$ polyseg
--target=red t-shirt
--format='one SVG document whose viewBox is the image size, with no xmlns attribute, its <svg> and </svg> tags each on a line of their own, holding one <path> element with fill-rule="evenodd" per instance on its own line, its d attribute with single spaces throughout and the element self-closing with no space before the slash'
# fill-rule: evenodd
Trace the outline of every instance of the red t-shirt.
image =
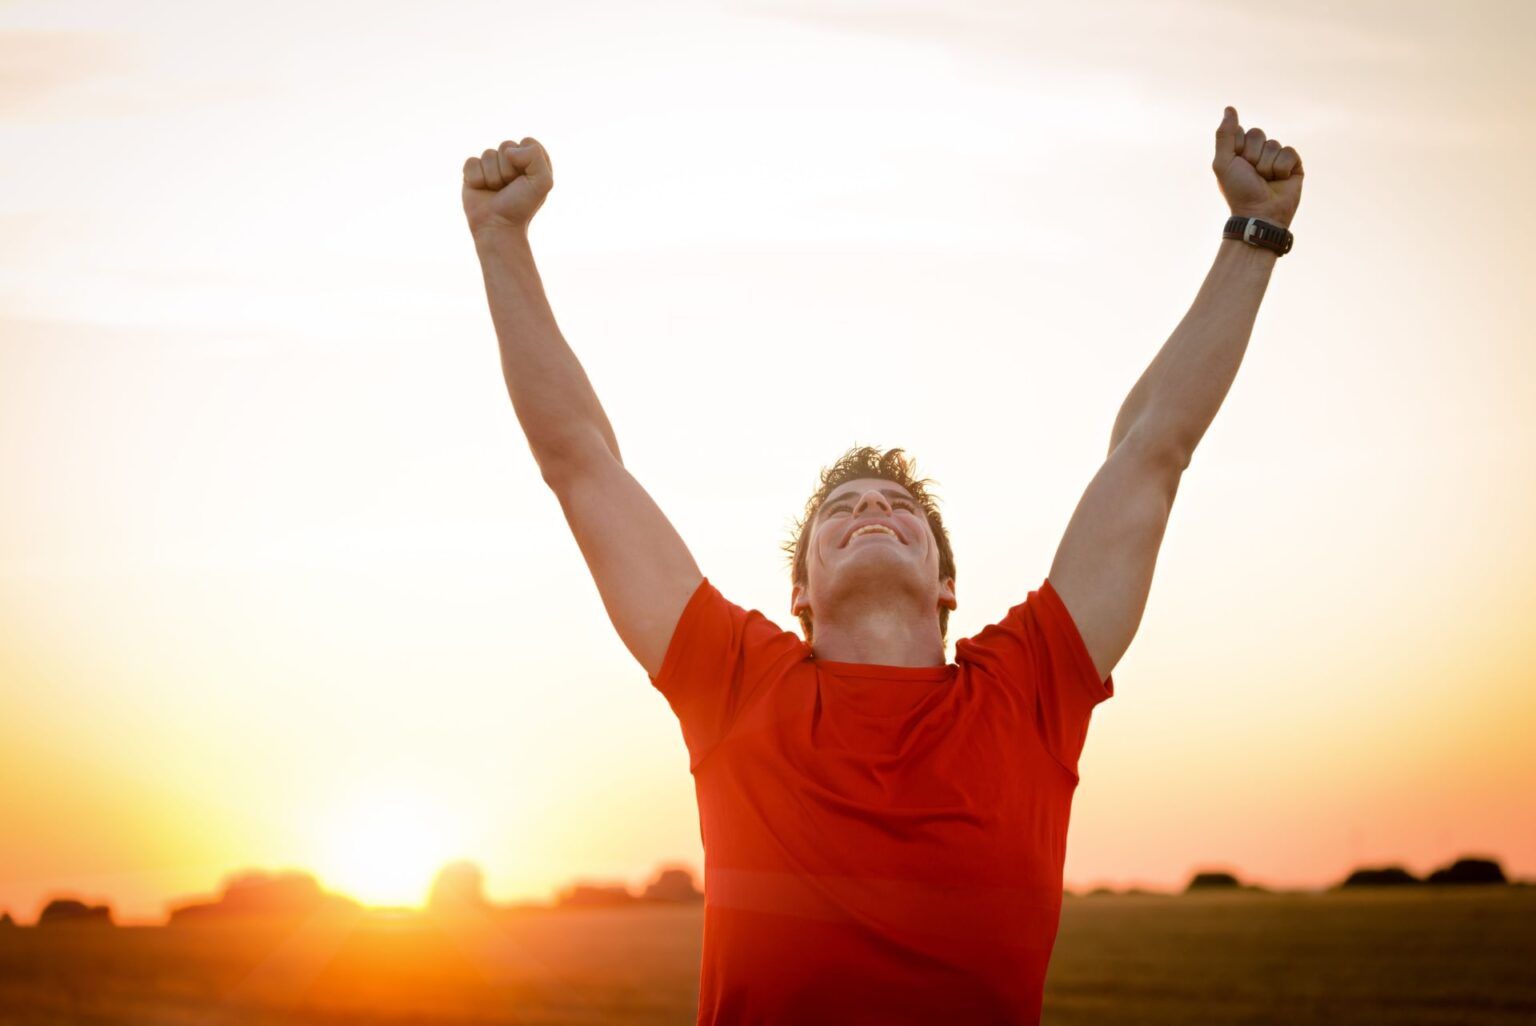
<svg viewBox="0 0 1536 1026">
<path fill-rule="evenodd" d="M 839 1024 L 1037 1024 L 1044 981 L 1059 922 L 1069 810 L 1091 710 L 1114 692 L 1112 679 L 1101 682 L 1072 618 L 1048 581 L 978 635 L 955 643 L 955 663 L 933 667 L 898 667 L 818 660 L 800 637 L 728 601 L 705 577 L 683 611 L 654 683 L 679 717 L 695 781 L 705 855 L 704 935 L 698 1023 L 714 1026 Z"/>
</svg>

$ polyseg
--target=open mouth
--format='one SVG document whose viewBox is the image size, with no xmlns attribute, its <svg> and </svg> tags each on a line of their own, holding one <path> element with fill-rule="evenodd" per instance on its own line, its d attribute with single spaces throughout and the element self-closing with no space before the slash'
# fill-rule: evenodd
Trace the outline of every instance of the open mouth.
<svg viewBox="0 0 1536 1026">
<path fill-rule="evenodd" d="M 844 548 L 855 540 L 864 537 L 870 536 L 889 537 L 901 543 L 900 538 L 893 529 L 880 524 L 866 524 L 853 532 L 844 542 Z"/>
</svg>

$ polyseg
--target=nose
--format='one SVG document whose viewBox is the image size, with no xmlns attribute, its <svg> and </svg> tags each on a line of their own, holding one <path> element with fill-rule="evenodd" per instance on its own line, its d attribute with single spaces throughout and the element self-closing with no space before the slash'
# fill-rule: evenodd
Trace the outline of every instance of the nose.
<svg viewBox="0 0 1536 1026">
<path fill-rule="evenodd" d="M 891 507 L 889 500 L 877 488 L 863 494 L 857 503 L 853 512 L 856 517 L 865 511 L 868 506 L 875 505 L 890 513 Z"/>
</svg>

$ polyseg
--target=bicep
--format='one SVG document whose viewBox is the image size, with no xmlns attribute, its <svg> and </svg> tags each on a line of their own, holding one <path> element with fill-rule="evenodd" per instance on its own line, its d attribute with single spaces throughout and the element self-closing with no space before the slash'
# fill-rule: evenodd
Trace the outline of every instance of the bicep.
<svg viewBox="0 0 1536 1026">
<path fill-rule="evenodd" d="M 653 678 L 659 675 L 670 640 L 686 605 L 704 577 L 681 537 L 648 493 L 618 460 L 602 457 L 549 481 L 594 579 L 606 611 L 625 646 Z"/>
<path fill-rule="evenodd" d="M 1139 626 L 1146 605 L 1158 553 L 1186 459 L 1169 450 L 1148 445 L 1133 433 L 1120 442 L 1088 485 L 1073 514 L 1056 553 L 1048 578 L 1072 617 L 1102 679 L 1106 679 L 1127 650 Z"/>
</svg>

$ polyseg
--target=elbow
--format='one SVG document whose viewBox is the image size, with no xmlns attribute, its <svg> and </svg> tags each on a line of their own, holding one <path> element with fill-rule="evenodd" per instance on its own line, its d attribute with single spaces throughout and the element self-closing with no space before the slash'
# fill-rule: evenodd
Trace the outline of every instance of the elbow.
<svg viewBox="0 0 1536 1026">
<path fill-rule="evenodd" d="M 1176 432 L 1156 429 L 1142 421 L 1120 434 L 1112 441 L 1111 454 L 1123 448 L 1139 459 L 1180 474 L 1190 465 L 1195 447 L 1194 443 L 1185 439 Z"/>
<path fill-rule="evenodd" d="M 597 431 L 563 439 L 556 443 L 547 442 L 530 446 L 543 480 L 550 487 L 557 490 L 567 481 L 586 472 L 599 461 L 622 463 L 617 453 Z"/>
<path fill-rule="evenodd" d="M 1139 452 L 1160 460 L 1188 466 L 1198 439 L 1189 439 L 1174 425 L 1167 424 L 1145 414 L 1132 418 L 1126 418 L 1123 413 L 1116 421 L 1112 431 L 1109 449 L 1111 455 L 1123 445 L 1130 444 Z"/>
</svg>

